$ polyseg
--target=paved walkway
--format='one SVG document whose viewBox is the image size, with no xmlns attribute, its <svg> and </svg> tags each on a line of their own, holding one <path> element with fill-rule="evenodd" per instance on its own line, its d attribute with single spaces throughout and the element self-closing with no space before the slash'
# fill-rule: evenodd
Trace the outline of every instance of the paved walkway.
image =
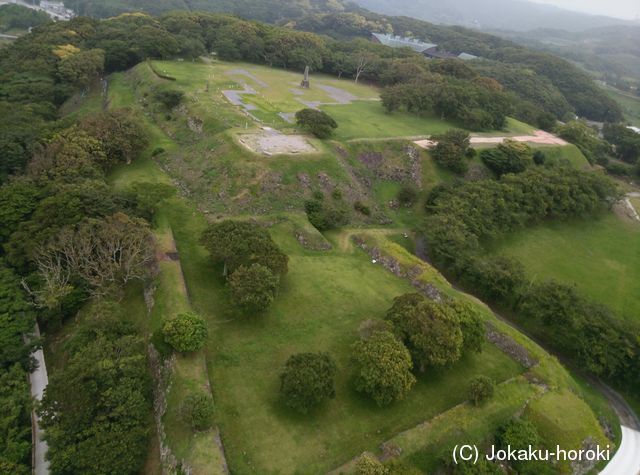
<svg viewBox="0 0 640 475">
<path fill-rule="evenodd" d="M 48 448 L 46 441 L 43 440 L 43 432 L 39 425 L 35 410 L 32 414 L 33 450 L 33 473 L 36 475 L 49 475 L 49 462 L 45 459 Z M 38 401 L 41 401 L 45 389 L 48 383 L 48 376 L 44 358 L 44 354 L 42 349 L 38 349 L 33 355 L 37 362 L 37 369 L 30 374 L 31 396 Z M 34 333 L 36 337 L 40 338 L 39 326 L 36 324 Z"/>
<path fill-rule="evenodd" d="M 620 447 L 614 456 L 602 472 L 599 473 L 602 475 L 636 475 L 640 474 L 640 432 L 622 425 L 622 439 Z"/>
</svg>

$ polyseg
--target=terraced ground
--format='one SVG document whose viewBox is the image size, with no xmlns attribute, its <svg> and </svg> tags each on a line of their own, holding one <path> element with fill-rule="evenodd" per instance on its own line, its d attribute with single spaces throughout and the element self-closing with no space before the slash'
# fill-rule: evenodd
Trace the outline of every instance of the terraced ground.
<svg viewBox="0 0 640 475">
<path fill-rule="evenodd" d="M 187 434 L 176 416 L 181 388 L 193 384 L 211 387 L 216 403 L 216 423 L 220 430 L 228 467 L 234 473 L 269 473 L 324 472 L 342 466 L 349 472 L 351 459 L 366 450 L 377 452 L 382 442 L 391 441 L 403 449 L 401 459 L 421 471 L 435 470 L 442 453 L 460 440 L 482 442 L 496 427 L 521 411 L 555 441 L 576 449 L 588 436 L 606 442 L 598 417 L 617 427 L 615 415 L 597 392 L 568 374 L 554 358 L 498 319 L 480 302 L 453 289 L 436 270 L 409 252 L 405 236 L 421 221 L 421 206 L 399 209 L 393 202 L 400 183 L 422 184 L 424 194 L 432 187 L 453 177 L 438 168 L 426 151 L 413 150 L 408 139 L 345 141 L 346 137 L 314 142 L 320 154 L 268 156 L 251 153 L 237 142 L 237 134 L 264 126 L 226 99 L 222 90 L 244 89 L 243 80 L 258 92 L 261 82 L 271 84 L 252 100 L 259 108 L 248 112 L 289 134 L 295 128 L 276 113 L 299 107 L 294 87 L 299 75 L 256 66 L 220 63 L 157 62 L 152 68 L 176 80 L 160 79 L 146 63 L 109 79 L 108 108 L 133 107 L 148 131 L 151 143 L 144 159 L 118 169 L 112 176 L 113 186 L 124 187 L 136 181 L 174 182 L 181 193 L 162 205 L 155 227 L 161 244 L 172 230 L 189 298 L 187 302 L 174 262 L 162 263 L 154 311 L 148 316 L 139 289 L 131 289 L 124 303 L 132 319 L 151 333 L 167 315 L 188 307 L 205 316 L 211 333 L 201 361 L 178 361 L 164 423 L 170 448 L 198 473 L 222 473 L 225 467 L 216 444 L 200 444 L 203 436 Z M 355 392 L 350 384 L 350 345 L 356 340 L 360 321 L 383 315 L 394 297 L 414 289 L 409 281 L 372 262 L 370 255 L 352 243 L 354 235 L 398 264 L 405 274 L 411 268 L 418 281 L 472 302 L 500 335 L 515 342 L 534 362 L 525 366 L 520 358 L 500 349 L 500 344 L 487 343 L 482 354 L 468 356 L 448 370 L 419 375 L 417 384 L 406 400 L 382 410 Z M 266 314 L 253 319 L 234 312 L 220 270 L 213 266 L 197 238 L 208 222 L 221 217 L 254 217 L 267 226 L 274 239 L 290 257 L 289 271 L 275 304 Z M 278 372 L 289 355 L 298 351 L 329 351 L 338 362 L 337 397 L 306 417 L 291 413 L 278 399 Z M 329 191 L 338 187 L 350 202 L 359 199 L 373 207 L 372 217 L 356 216 L 349 229 L 320 235 L 301 212 L 303 199 L 318 189 Z M 360 107 L 378 107 L 375 89 L 324 77 L 322 82 L 364 100 L 329 107 L 369 120 Z M 478 374 L 486 374 L 499 383 L 496 396 L 486 405 L 474 408 L 464 400 L 469 379 Z M 183 106 L 168 112 L 153 101 L 154 89 L 179 88 L 187 93 Z M 406 129 L 393 129 L 397 118 L 380 113 L 380 128 L 407 136 L 420 120 L 407 121 Z M 103 107 L 95 95 L 68 107 L 68 114 L 83 114 Z M 311 242 L 332 244 L 328 251 L 306 249 L 295 237 L 302 231 Z M 553 156 L 581 162 L 574 149 L 554 149 Z M 564 409 L 545 419 L 546 405 L 560 401 Z M 323 100 L 320 91 L 306 99 Z M 290 93 L 274 89 L 285 83 Z M 573 409 L 581 411 L 578 419 L 571 414 Z M 436 121 L 426 127 L 444 127 Z M 571 425 L 571 434 L 562 430 Z"/>
</svg>

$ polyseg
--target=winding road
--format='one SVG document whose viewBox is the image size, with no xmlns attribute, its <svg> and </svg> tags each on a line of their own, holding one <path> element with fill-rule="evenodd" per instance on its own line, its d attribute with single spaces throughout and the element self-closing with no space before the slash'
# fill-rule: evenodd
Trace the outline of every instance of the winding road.
<svg viewBox="0 0 640 475">
<path fill-rule="evenodd" d="M 38 418 L 34 410 L 32 413 L 32 438 L 33 442 L 32 461 L 33 474 L 38 475 L 49 475 L 49 463 L 46 459 L 46 455 L 48 448 L 46 441 L 43 438 L 43 432 L 39 425 Z M 31 390 L 31 397 L 39 402 L 41 400 L 45 389 L 48 383 L 48 376 L 44 358 L 43 349 L 39 349 L 32 354 L 37 362 L 37 368 L 29 375 Z M 39 326 L 36 324 L 34 332 L 35 337 L 40 338 Z"/>
</svg>

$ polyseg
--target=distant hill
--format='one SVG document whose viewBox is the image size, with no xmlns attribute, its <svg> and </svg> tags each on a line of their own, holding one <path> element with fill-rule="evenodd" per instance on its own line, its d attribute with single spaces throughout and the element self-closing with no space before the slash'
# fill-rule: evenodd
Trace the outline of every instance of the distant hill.
<svg viewBox="0 0 640 475">
<path fill-rule="evenodd" d="M 571 32 L 549 29 L 540 29 L 527 32 L 494 31 L 492 32 L 528 47 L 553 53 L 575 62 L 608 82 L 612 83 L 623 78 L 633 78 L 640 83 L 640 26 L 627 26 L 620 25 L 613 27 L 606 27 L 590 29 L 580 32 Z"/>
<path fill-rule="evenodd" d="M 342 0 L 196 0 L 65 0 L 65 5 L 80 15 L 102 18 L 114 16 L 126 12 L 141 11 L 155 15 L 178 10 L 233 13 L 246 18 L 269 22 L 275 22 L 285 19 L 298 18 L 308 14 L 343 10 L 344 6 Z"/>
<path fill-rule="evenodd" d="M 534 3 L 522 0 L 449 0 L 445 2 L 441 0 L 354 0 L 361 6 L 376 12 L 391 15 L 405 15 L 437 23 L 452 24 L 485 29 L 504 29 L 522 31 L 545 28 L 579 31 L 613 25 L 633 25 L 634 22 L 607 17 L 579 13 L 548 5 Z"/>
</svg>

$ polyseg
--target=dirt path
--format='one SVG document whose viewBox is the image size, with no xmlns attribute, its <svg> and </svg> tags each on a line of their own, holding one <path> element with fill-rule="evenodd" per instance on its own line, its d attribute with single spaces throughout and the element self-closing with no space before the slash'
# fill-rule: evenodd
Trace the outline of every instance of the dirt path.
<svg viewBox="0 0 640 475">
<path fill-rule="evenodd" d="M 493 144 L 498 144 L 502 143 L 506 140 L 512 140 L 517 142 L 521 142 L 544 145 L 568 145 L 568 142 L 548 132 L 537 130 L 532 135 L 510 136 L 470 136 L 470 142 L 472 145 Z M 422 148 L 428 149 L 433 147 L 438 143 L 432 140 L 418 140 L 413 143 Z"/>
<path fill-rule="evenodd" d="M 631 192 L 624 197 L 623 201 L 629 212 L 631 218 L 635 220 L 640 222 L 640 216 L 639 211 L 633 204 L 629 198 L 640 198 L 640 193 L 636 192 Z"/>
</svg>

